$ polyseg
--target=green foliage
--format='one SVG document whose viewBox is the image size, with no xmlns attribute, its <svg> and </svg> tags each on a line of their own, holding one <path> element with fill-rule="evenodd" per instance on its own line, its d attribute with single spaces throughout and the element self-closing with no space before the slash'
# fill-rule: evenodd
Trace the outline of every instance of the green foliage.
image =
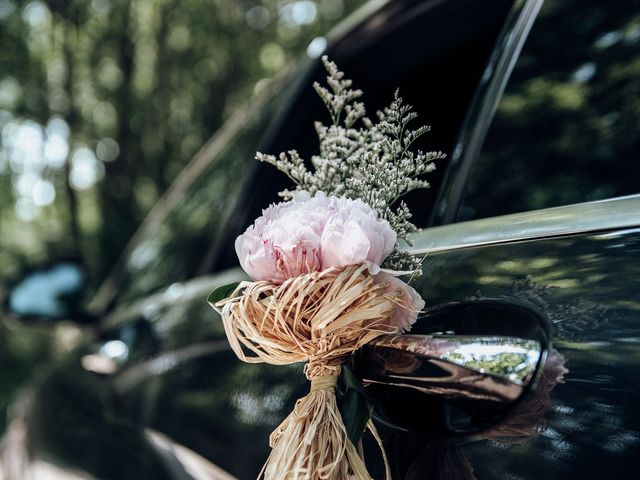
<svg viewBox="0 0 640 480">
<path fill-rule="evenodd" d="M 96 286 L 110 269 L 142 219 L 189 160 L 235 110 L 302 53 L 314 37 L 324 34 L 339 20 L 364 1 L 360 0 L 309 1 L 145 0 L 55 2 L 7 0 L 0 15 L 0 149 L 0 276 L 16 277 L 24 269 L 57 257 L 72 256 L 83 258 L 93 275 L 91 281 Z"/>
<path fill-rule="evenodd" d="M 373 405 L 365 391 L 361 381 L 354 373 L 350 365 L 343 365 L 336 391 L 336 394 L 338 407 L 349 438 L 356 446 L 362 435 L 371 416 Z"/>
<path fill-rule="evenodd" d="M 296 6 L 294 0 L 158 0 L 78 1 L 0 0 L 0 202 L 0 304 L 9 286 L 23 272 L 57 258 L 74 256 L 87 266 L 92 287 L 102 282 L 143 218 L 191 158 L 236 109 L 303 53 L 313 38 L 324 34 L 338 21 L 361 4 L 363 0 L 310 1 Z M 29 377 L 31 369 L 45 362 L 50 355 L 47 330 L 32 335 L 29 331 L 6 329 L 0 317 L 0 419 L 17 388 Z M 202 213 L 217 215 L 208 198 L 197 198 L 199 209 L 187 221 L 194 223 Z M 190 235 L 194 229 L 168 224 L 165 236 Z M 180 265 L 166 261 L 167 276 L 175 276 Z M 232 169 L 230 159 L 220 166 Z M 229 156 L 242 154 L 235 150 Z"/>
<path fill-rule="evenodd" d="M 213 306 L 218 302 L 229 297 L 237 287 L 240 282 L 233 282 L 228 284 L 220 286 L 213 290 L 209 295 L 207 299 L 208 303 Z"/>
</svg>

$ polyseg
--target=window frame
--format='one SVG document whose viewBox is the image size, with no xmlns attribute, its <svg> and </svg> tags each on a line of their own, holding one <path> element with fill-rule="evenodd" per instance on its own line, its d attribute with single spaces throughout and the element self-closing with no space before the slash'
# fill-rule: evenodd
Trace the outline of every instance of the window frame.
<svg viewBox="0 0 640 480">
<path fill-rule="evenodd" d="M 436 226 L 454 223 L 458 209 L 469 180 L 470 173 L 479 156 L 489 129 L 492 123 L 499 103 L 524 45 L 541 8 L 544 0 L 520 0 L 515 3 L 496 44 L 475 94 L 453 151 L 445 177 L 434 207 L 429 225 Z"/>
</svg>

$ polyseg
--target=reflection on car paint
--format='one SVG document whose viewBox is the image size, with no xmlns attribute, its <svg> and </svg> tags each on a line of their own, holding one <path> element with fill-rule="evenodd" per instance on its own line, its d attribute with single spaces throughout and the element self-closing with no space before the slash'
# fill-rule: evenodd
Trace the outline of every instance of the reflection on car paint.
<svg viewBox="0 0 640 480">
<path fill-rule="evenodd" d="M 462 298 L 478 300 L 489 298 L 535 305 L 548 315 L 554 330 L 554 345 L 565 358 L 570 373 L 565 383 L 553 392 L 552 407 L 545 418 L 551 433 L 539 436 L 525 446 L 506 446 L 491 442 L 476 442 L 462 445 L 462 451 L 472 464 L 478 477 L 499 478 L 514 476 L 521 478 L 566 478 L 567 474 L 580 478 L 602 478 L 609 475 L 624 475 L 635 463 L 635 452 L 640 444 L 640 417 L 635 406 L 640 400 L 640 384 L 635 373 L 638 363 L 637 343 L 631 340 L 640 337 L 640 301 L 637 297 L 637 286 L 629 279 L 637 279 L 637 259 L 640 254 L 640 236 L 633 230 L 613 235 L 584 235 L 430 255 L 424 266 L 425 274 L 419 281 L 419 291 L 433 304 L 455 302 Z"/>
</svg>

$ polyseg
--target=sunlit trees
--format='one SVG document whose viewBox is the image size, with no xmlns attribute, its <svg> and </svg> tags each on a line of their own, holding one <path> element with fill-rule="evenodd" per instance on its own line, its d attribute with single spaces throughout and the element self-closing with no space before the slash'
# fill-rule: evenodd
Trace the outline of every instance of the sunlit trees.
<svg viewBox="0 0 640 480">
<path fill-rule="evenodd" d="M 144 216 L 190 158 L 235 109 L 258 90 L 287 63 L 301 55 L 313 39 L 312 50 L 322 46 L 322 34 L 362 0 L 255 0 L 241 1 L 219 0 L 130 0 L 26 1 L 2 0 L 0 6 L 0 168 L 0 283 L 18 275 L 20 270 L 62 256 L 75 256 L 87 262 L 96 284 L 108 270 Z"/>
</svg>

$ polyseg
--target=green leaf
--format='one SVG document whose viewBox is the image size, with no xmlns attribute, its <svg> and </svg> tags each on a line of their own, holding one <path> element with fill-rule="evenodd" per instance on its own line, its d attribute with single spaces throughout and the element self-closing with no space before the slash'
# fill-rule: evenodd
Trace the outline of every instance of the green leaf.
<svg viewBox="0 0 640 480">
<path fill-rule="evenodd" d="M 346 364 L 342 366 L 341 375 L 341 379 L 344 384 L 348 389 L 352 389 L 357 391 L 366 397 L 367 395 L 363 385 L 360 379 L 354 372 L 351 365 Z"/>
<path fill-rule="evenodd" d="M 355 446 L 359 441 L 371 416 L 373 405 L 368 397 L 360 380 L 355 374 L 349 365 L 344 365 L 342 371 L 339 384 L 336 391 L 338 407 L 349 438 Z"/>
<path fill-rule="evenodd" d="M 237 287 L 240 282 L 233 282 L 228 284 L 220 286 L 213 290 L 208 296 L 207 301 L 213 306 L 218 302 L 224 299 L 229 297 Z"/>
</svg>

